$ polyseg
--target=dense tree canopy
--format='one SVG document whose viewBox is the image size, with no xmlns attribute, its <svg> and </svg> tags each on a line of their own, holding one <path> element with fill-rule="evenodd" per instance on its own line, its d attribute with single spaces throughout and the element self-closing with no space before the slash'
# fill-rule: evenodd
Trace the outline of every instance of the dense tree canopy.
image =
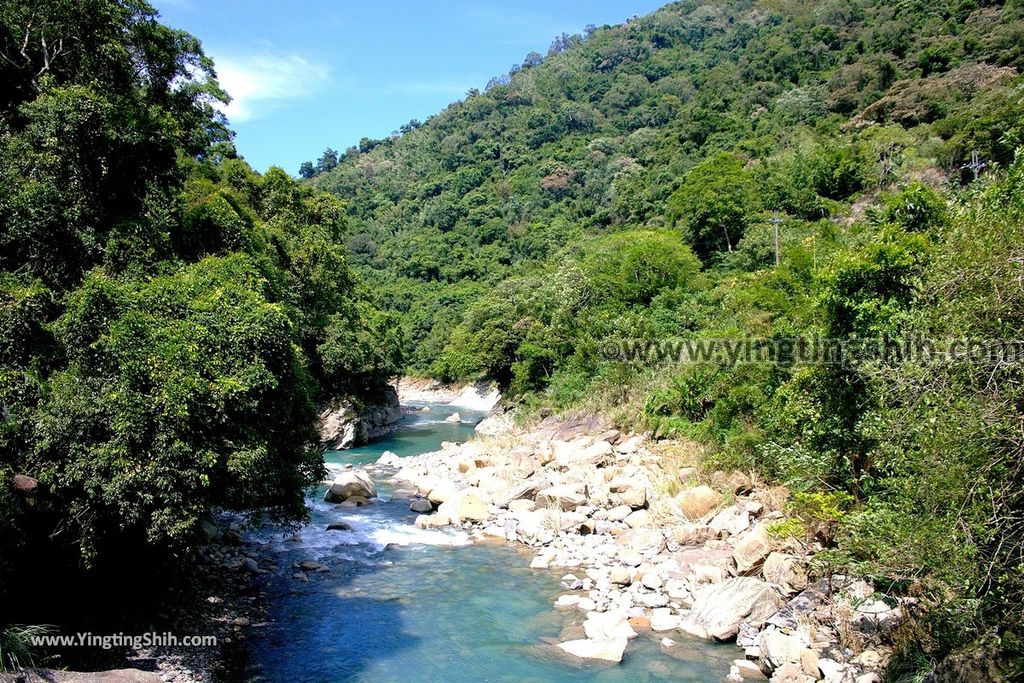
<svg viewBox="0 0 1024 683">
<path fill-rule="evenodd" d="M 236 156 L 225 121 L 214 106 L 227 100 L 197 39 L 159 24 L 151 6 L 135 0 L 46 1 L 2 3 L 0 10 L 0 324 L 4 341 L 0 349 L 0 546 L 0 591 L 10 568 L 31 568 L 47 559 L 18 555 L 20 543 L 48 539 L 57 561 L 83 559 L 88 566 L 145 545 L 159 553 L 181 553 L 197 539 L 202 521 L 216 507 L 296 518 L 304 515 L 303 490 L 324 475 L 313 432 L 317 403 L 340 394 L 368 392 L 401 370 L 401 338 L 395 323 L 371 303 L 350 271 L 343 243 L 347 217 L 340 201 L 301 186 L 278 168 L 260 177 Z M 29 514 L 9 486 L 15 473 L 38 479 L 46 504 Z"/>
</svg>

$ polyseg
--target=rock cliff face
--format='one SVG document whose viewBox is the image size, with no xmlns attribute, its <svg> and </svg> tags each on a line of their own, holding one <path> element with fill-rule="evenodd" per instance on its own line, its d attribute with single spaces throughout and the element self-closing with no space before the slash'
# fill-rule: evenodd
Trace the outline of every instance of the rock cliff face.
<svg viewBox="0 0 1024 683">
<path fill-rule="evenodd" d="M 359 402 L 349 396 L 333 402 L 320 413 L 319 428 L 321 447 L 327 450 L 339 450 L 348 449 L 387 435 L 396 430 L 402 417 L 402 412 L 397 392 L 393 386 L 387 386 L 375 400 Z"/>
</svg>

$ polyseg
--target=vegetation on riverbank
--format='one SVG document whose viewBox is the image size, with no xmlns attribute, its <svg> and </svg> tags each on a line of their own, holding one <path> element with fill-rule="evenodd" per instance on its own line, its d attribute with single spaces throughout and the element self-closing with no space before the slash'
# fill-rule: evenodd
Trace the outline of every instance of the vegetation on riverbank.
<svg viewBox="0 0 1024 683">
<path fill-rule="evenodd" d="M 344 209 L 337 199 L 301 186 L 278 168 L 257 175 L 235 153 L 227 123 L 215 107 L 226 99 L 196 38 L 157 23 L 155 11 L 143 2 L 89 1 L 73 3 L 7 2 L 0 12 L 0 313 L 0 401 L 3 411 L 0 445 L 0 591 L 6 619 L 42 619 L 49 596 L 77 599 L 73 586 L 84 574 L 123 571 L 124 558 L 147 559 L 159 566 L 189 553 L 203 536 L 201 524 L 214 507 L 300 518 L 305 514 L 303 489 L 323 477 L 314 429 L 316 403 L 342 393 L 362 392 L 396 374 L 401 362 L 400 341 L 388 316 L 372 305 L 348 267 L 342 241 Z M 53 591 L 47 581 L 69 586 Z"/>
<path fill-rule="evenodd" d="M 413 121 L 389 140 L 365 140 L 313 175 L 312 183 L 345 199 L 354 267 L 383 286 L 386 307 L 402 316 L 412 370 L 449 379 L 493 377 L 528 409 L 589 407 L 665 435 L 685 435 L 707 442 L 713 466 L 753 468 L 801 493 L 797 516 L 829 515 L 832 568 L 868 575 L 881 587 L 919 597 L 922 608 L 892 674 L 925 671 L 964 646 L 999 652 L 1010 672 L 1020 667 L 1021 558 L 1020 403 L 1015 395 L 1021 367 L 1017 359 L 859 358 L 849 363 L 672 363 L 652 355 L 625 360 L 607 352 L 629 342 L 662 344 L 719 339 L 828 338 L 855 348 L 869 340 L 1014 338 L 1024 321 L 1018 290 L 1023 161 L 1015 161 L 1024 126 L 1020 50 L 1024 19 L 1018 3 L 890 3 L 862 0 L 850 3 L 679 2 L 641 19 L 556 40 L 546 59 L 536 55 L 421 125 Z M 974 151 L 985 166 L 970 168 Z M 781 235 L 776 266 L 775 226 Z"/>
</svg>

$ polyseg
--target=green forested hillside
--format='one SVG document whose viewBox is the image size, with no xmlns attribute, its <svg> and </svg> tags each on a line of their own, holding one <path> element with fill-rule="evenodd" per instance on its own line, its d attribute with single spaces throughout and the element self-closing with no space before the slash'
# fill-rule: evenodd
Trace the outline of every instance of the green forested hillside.
<svg viewBox="0 0 1024 683">
<path fill-rule="evenodd" d="M 412 122 L 391 139 L 364 141 L 314 184 L 344 198 L 351 221 L 348 240 L 357 267 L 384 284 L 388 307 L 404 313 L 414 368 L 425 373 L 437 361 L 467 305 L 499 281 L 578 244 L 583 236 L 642 227 L 677 228 L 708 265 L 722 262 L 745 269 L 765 263 L 765 218 L 774 211 L 788 217 L 787 245 L 799 242 L 816 219 L 843 217 L 857 198 L 931 169 L 952 172 L 976 149 L 987 162 L 1012 160 L 1017 128 L 1005 125 L 1020 109 L 1013 78 L 1022 58 L 1022 9 L 1014 3 L 890 3 L 862 1 L 819 3 L 781 2 L 675 3 L 637 21 L 556 40 L 545 60 L 534 54 L 482 93 L 474 92 L 422 125 Z M 713 193 L 717 183 L 732 187 L 731 201 L 677 190 L 689 181 Z M 739 242 L 749 227 L 753 237 L 742 249 Z M 731 246 L 745 253 L 724 259 Z"/>
<path fill-rule="evenodd" d="M 4 2 L 0 8 L 0 391 L 0 599 L 6 607 L 0 621 L 14 618 L 14 598 L 38 601 L 23 581 L 55 579 L 72 588 L 75 567 L 103 569 L 144 550 L 161 560 L 184 554 L 202 534 L 200 524 L 214 507 L 300 517 L 304 514 L 303 489 L 322 477 L 323 464 L 315 445 L 315 403 L 339 394 L 368 391 L 400 369 L 399 343 L 393 325 L 364 299 L 341 246 L 344 212 L 338 200 L 301 186 L 277 168 L 260 177 L 236 156 L 225 121 L 212 106 L 225 97 L 196 38 L 160 25 L 146 3 L 91 0 L 83 2 Z M 8 585 L 12 568 L 19 588 Z"/>
<path fill-rule="evenodd" d="M 412 122 L 387 140 L 364 140 L 336 161 L 329 155 L 303 172 L 345 204 L 347 240 L 356 270 L 372 282 L 378 302 L 401 316 L 411 370 L 448 379 L 490 376 L 527 407 L 610 411 L 621 423 L 707 443 L 709 467 L 746 467 L 794 490 L 792 533 L 810 533 L 831 549 L 818 557 L 831 568 L 873 577 L 880 589 L 917 596 L 921 610 L 899 636 L 904 652 L 891 673 L 920 675 L 960 648 L 989 648 L 1010 668 L 1020 665 L 1020 618 L 1024 595 L 1020 424 L 1020 359 L 857 356 L 847 363 L 671 363 L 657 357 L 618 358 L 624 344 L 697 340 L 826 338 L 860 350 L 872 340 L 1015 338 L 1024 322 L 1019 296 L 1023 161 L 1016 161 L 1024 132 L 1024 8 L 1015 3 L 852 2 L 679 2 L 626 24 L 558 38 L 547 56 L 529 55 L 524 64 L 423 123 Z M 966 167 L 975 151 L 983 164 L 979 179 Z M 775 217 L 780 231 L 780 265 L 775 266 Z"/>
</svg>

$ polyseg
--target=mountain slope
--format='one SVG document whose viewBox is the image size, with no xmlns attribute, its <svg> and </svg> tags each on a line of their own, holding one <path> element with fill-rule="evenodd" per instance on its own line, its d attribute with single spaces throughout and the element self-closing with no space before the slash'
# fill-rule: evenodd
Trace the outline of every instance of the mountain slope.
<svg viewBox="0 0 1024 683">
<path fill-rule="evenodd" d="M 382 287 L 385 305 L 404 313 L 414 369 L 427 371 L 440 353 L 466 305 L 525 262 L 543 260 L 586 235 L 635 226 L 666 227 L 679 223 L 669 210 L 669 199 L 691 167 L 719 151 L 734 153 L 760 178 L 758 207 L 802 219 L 842 214 L 850 200 L 880 184 L 924 168 L 957 169 L 975 148 L 988 162 L 1011 160 L 1014 142 L 1001 128 L 999 110 L 1012 106 L 1004 98 L 1021 63 L 1024 28 L 1019 7 L 970 3 L 892 3 L 862 1 L 825 3 L 782 2 L 676 3 L 628 24 L 556 40 L 543 63 L 536 54 L 481 94 L 475 92 L 418 127 L 414 121 L 389 140 L 365 140 L 330 171 L 315 177 L 315 184 L 346 199 L 354 264 Z M 785 163 L 801 165 L 802 178 L 777 178 Z"/>
<path fill-rule="evenodd" d="M 793 492 L 792 504 L 776 529 L 799 544 L 823 544 L 820 571 L 866 575 L 883 592 L 913 596 L 920 608 L 895 637 L 899 655 L 888 666 L 892 678 L 982 679 L 990 673 L 969 667 L 992 660 L 1010 681 L 1024 671 L 1019 608 L 1024 602 L 1020 423 L 1024 362 L 997 351 L 1024 326 L 1019 247 L 1024 222 L 1022 56 L 1024 20 L 1018 3 L 780 2 L 676 3 L 634 22 L 556 41 L 547 59 L 529 55 L 526 63 L 420 125 L 413 122 L 387 141 L 365 140 L 311 181 L 344 200 L 352 260 L 383 306 L 401 315 L 413 370 L 448 378 L 488 376 L 501 382 L 526 415 L 543 410 L 600 410 L 624 425 L 705 444 L 705 469 L 749 469 Z M 970 356 L 895 353 L 905 341 L 925 340 L 942 352 L 967 334 L 998 353 Z M 722 349 L 776 352 L 774 357 L 683 357 L 694 345 Z M 847 353 L 841 360 L 807 353 L 816 339 Z"/>
</svg>

